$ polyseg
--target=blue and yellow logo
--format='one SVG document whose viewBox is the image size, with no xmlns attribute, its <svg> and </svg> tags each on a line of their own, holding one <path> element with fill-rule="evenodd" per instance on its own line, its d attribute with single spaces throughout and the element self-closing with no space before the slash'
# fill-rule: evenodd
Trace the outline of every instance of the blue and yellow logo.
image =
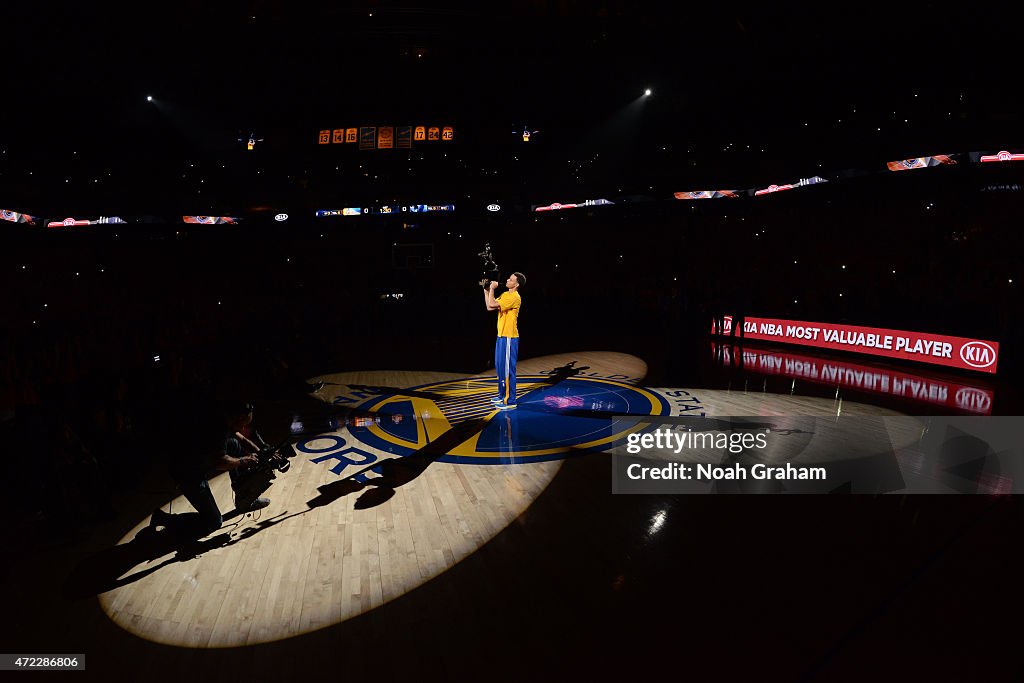
<svg viewBox="0 0 1024 683">
<path fill-rule="evenodd" d="M 571 377 L 555 382 L 548 375 L 519 376 L 517 388 L 518 409 L 500 412 L 490 400 L 497 396 L 497 380 L 493 378 L 472 378 L 428 384 L 377 395 L 358 405 L 357 409 L 379 417 L 361 426 L 348 427 L 351 436 L 365 445 L 401 457 L 413 454 L 440 440 L 448 440 L 441 463 L 498 464 L 537 462 L 564 458 L 578 452 L 609 448 L 638 427 L 624 428 L 615 425 L 612 417 L 626 415 L 669 415 L 671 407 L 665 397 L 651 390 L 608 379 Z"/>
</svg>

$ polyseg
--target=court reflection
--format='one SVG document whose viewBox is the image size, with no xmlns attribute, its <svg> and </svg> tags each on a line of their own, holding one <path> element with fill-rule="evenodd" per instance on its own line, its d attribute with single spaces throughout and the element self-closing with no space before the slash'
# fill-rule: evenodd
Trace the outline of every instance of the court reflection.
<svg viewBox="0 0 1024 683">
<path fill-rule="evenodd" d="M 919 373 L 907 368 L 882 365 L 870 365 L 852 360 L 832 357 L 828 358 L 786 350 L 727 344 L 712 342 L 711 349 L 716 363 L 721 366 L 739 369 L 761 375 L 777 376 L 886 396 L 895 399 L 905 400 L 967 414 L 991 415 L 995 396 L 994 389 L 982 382 L 975 382 L 963 377 L 935 372 Z"/>
</svg>

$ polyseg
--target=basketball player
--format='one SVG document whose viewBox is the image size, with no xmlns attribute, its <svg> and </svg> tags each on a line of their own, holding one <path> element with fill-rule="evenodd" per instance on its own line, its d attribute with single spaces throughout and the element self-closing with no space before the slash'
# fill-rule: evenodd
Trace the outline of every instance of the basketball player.
<svg viewBox="0 0 1024 683">
<path fill-rule="evenodd" d="M 498 282 L 491 282 L 490 287 L 484 290 L 485 304 L 488 310 L 498 312 L 497 329 L 497 338 L 495 350 L 495 364 L 498 380 L 498 396 L 491 401 L 496 404 L 499 410 L 516 409 L 516 363 L 518 354 L 519 336 L 517 324 L 518 316 L 521 306 L 521 298 L 517 290 L 526 283 L 523 273 L 515 272 L 507 280 L 505 284 L 507 291 L 495 300 L 493 291 L 498 287 Z"/>
</svg>

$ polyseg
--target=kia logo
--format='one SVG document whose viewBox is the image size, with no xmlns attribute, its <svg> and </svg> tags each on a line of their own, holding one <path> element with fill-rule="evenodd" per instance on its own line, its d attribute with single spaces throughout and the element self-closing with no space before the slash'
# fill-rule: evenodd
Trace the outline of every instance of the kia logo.
<svg viewBox="0 0 1024 683">
<path fill-rule="evenodd" d="M 991 396 L 987 393 L 977 388 L 969 387 L 963 387 L 956 393 L 955 400 L 958 407 L 976 412 L 987 413 L 991 411 Z"/>
<path fill-rule="evenodd" d="M 488 211 L 495 212 L 500 211 L 501 207 L 497 204 L 491 204 L 486 207 Z"/>
<path fill-rule="evenodd" d="M 960 350 L 960 356 L 963 362 L 968 365 L 975 368 L 986 368 L 994 364 L 996 360 L 996 352 L 990 345 L 979 341 L 972 341 L 963 345 Z"/>
<path fill-rule="evenodd" d="M 276 221 L 280 222 L 284 221 L 288 219 L 288 215 L 284 213 L 280 213 L 274 216 Z"/>
</svg>

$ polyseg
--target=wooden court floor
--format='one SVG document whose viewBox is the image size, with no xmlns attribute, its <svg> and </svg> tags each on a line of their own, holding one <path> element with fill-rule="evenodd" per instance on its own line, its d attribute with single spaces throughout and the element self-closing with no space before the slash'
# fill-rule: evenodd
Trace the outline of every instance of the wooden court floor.
<svg viewBox="0 0 1024 683">
<path fill-rule="evenodd" d="M 713 592 L 715 570 L 732 576 L 721 549 L 745 542 L 763 554 L 739 553 L 755 573 L 779 580 L 766 566 L 781 550 L 769 550 L 768 538 L 788 523 L 815 527 L 821 520 L 800 519 L 794 503 L 773 503 L 751 517 L 756 505 L 690 498 L 611 496 L 607 453 L 614 445 L 577 424 L 622 408 L 698 412 L 708 416 L 894 416 L 893 410 L 829 399 L 737 391 L 643 388 L 644 361 L 621 353 L 591 352 L 547 357 L 520 362 L 519 409 L 504 413 L 485 403 L 495 391 L 493 376 L 395 371 L 341 373 L 317 377 L 326 384 L 315 398 L 340 412 L 324 431 L 297 424 L 299 453 L 267 493 L 272 504 L 260 512 L 228 517 L 223 528 L 185 552 L 153 537 L 145 515 L 121 533 L 115 544 L 60 563 L 61 550 L 51 550 L 47 572 L 64 586 L 63 594 L 42 600 L 42 613 L 54 616 L 54 643 L 90 642 L 110 672 L 117 647 L 155 671 L 185 677 L 193 666 L 204 676 L 231 676 L 232 671 L 316 671 L 337 657 L 338 669 L 387 678 L 421 672 L 424 678 L 446 677 L 499 651 L 510 657 L 524 649 L 556 670 L 567 663 L 555 627 L 567 629 L 561 644 L 577 656 L 599 646 L 614 634 L 609 615 L 648 615 L 652 624 L 687 630 L 685 615 L 651 616 L 651 586 L 632 582 L 669 579 L 657 558 L 678 569 L 686 586 L 703 580 Z M 945 538 L 944 518 L 927 500 L 910 506 L 895 499 L 860 510 L 862 525 L 843 515 L 837 525 L 847 540 L 821 539 L 825 565 L 842 575 L 871 563 L 850 550 L 849 543 L 865 545 L 888 524 L 907 541 L 925 526 Z M 860 580 L 811 642 L 821 647 L 863 598 L 900 574 L 890 569 Z M 836 453 L 849 452 L 853 444 L 896 438 L 891 434 L 850 434 L 837 430 L 822 437 L 835 441 Z M 895 568 L 916 560 L 932 546 L 914 541 L 891 551 Z M 223 511 L 231 510 L 229 481 L 223 475 L 210 482 Z M 827 587 L 821 563 L 806 568 L 808 586 Z M 710 624 L 720 618 L 703 594 L 693 598 Z M 173 513 L 191 509 L 182 497 L 159 501 Z M 958 502 L 969 514 L 958 521 L 989 512 L 975 502 Z M 793 667 L 800 657 L 779 652 L 772 656 Z M 672 537 L 688 545 L 660 545 L 658 539 Z M 568 367 L 552 386 L 549 373 Z M 793 549 L 794 540 L 780 537 L 781 547 Z M 405 651 L 390 657 L 389 641 Z M 625 597 L 637 589 L 637 603 Z"/>
</svg>

